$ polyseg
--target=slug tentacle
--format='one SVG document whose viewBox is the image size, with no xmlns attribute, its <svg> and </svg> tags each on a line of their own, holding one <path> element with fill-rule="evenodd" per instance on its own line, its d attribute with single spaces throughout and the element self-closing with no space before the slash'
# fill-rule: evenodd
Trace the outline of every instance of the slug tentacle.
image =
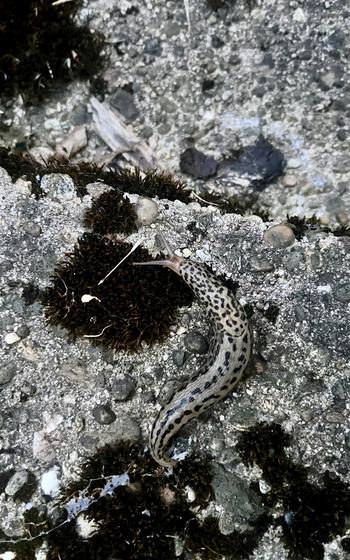
<svg viewBox="0 0 350 560">
<path fill-rule="evenodd" d="M 172 270 L 178 274 L 181 275 L 179 270 L 181 262 L 184 260 L 182 257 L 174 256 L 167 259 L 158 260 L 158 261 L 137 262 L 133 262 L 132 264 L 138 266 L 148 265 L 165 266 Z"/>
<path fill-rule="evenodd" d="M 148 264 L 166 266 L 180 275 L 183 279 L 192 289 L 197 297 L 205 306 L 210 318 L 214 324 L 214 338 L 211 342 L 207 360 L 199 370 L 193 375 L 188 383 L 174 394 L 169 401 L 159 412 L 154 422 L 150 435 L 150 450 L 153 457 L 160 465 L 167 467 L 176 464 L 175 460 L 169 457 L 169 450 L 172 440 L 179 430 L 192 419 L 227 396 L 238 383 L 250 360 L 252 349 L 252 333 L 250 324 L 243 308 L 236 299 L 232 291 L 228 288 L 212 273 L 203 265 L 173 255 L 168 259 L 146 263 L 133 263 L 143 265 Z"/>
</svg>

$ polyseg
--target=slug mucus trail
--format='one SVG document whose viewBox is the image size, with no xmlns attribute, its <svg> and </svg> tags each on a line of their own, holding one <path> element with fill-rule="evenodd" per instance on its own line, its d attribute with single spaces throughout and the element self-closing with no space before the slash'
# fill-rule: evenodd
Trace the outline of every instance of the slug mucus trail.
<svg viewBox="0 0 350 560">
<path fill-rule="evenodd" d="M 183 426 L 222 399 L 231 392 L 239 381 L 250 360 L 252 349 L 252 330 L 244 309 L 239 303 L 231 290 L 224 285 L 206 266 L 174 255 L 171 250 L 171 256 L 164 260 L 132 264 L 145 265 L 160 265 L 165 266 L 180 275 L 193 291 L 200 302 L 205 305 L 208 314 L 213 323 L 214 329 L 214 336 L 210 344 L 207 360 L 192 377 L 187 385 L 176 392 L 158 414 L 154 422 L 150 435 L 150 450 L 153 457 L 160 465 L 167 467 L 175 465 L 176 461 L 169 457 L 168 452 L 173 438 Z"/>
</svg>

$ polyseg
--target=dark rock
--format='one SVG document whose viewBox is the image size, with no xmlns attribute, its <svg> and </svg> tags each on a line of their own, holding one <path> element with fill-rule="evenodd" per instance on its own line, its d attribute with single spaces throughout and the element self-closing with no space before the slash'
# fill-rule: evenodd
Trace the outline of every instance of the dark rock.
<svg viewBox="0 0 350 560">
<path fill-rule="evenodd" d="M 139 111 L 136 106 L 134 102 L 133 95 L 127 91 L 123 89 L 119 89 L 110 97 L 110 104 L 120 112 L 126 119 L 130 121 L 134 121 L 139 115 Z"/>
<path fill-rule="evenodd" d="M 306 315 L 304 310 L 300 304 L 296 304 L 294 309 L 297 322 L 303 322 L 305 319 L 306 321 Z"/>
<path fill-rule="evenodd" d="M 275 63 L 273 57 L 271 54 L 272 53 L 265 53 L 262 61 L 261 64 L 262 65 L 266 66 L 272 69 L 273 67 L 274 69 Z"/>
<path fill-rule="evenodd" d="M 16 363 L 11 361 L 6 364 L 2 365 L 0 368 L 0 386 L 9 383 L 14 377 L 17 371 L 17 367 Z"/>
<path fill-rule="evenodd" d="M 99 424 L 106 425 L 110 424 L 114 422 L 116 418 L 115 414 L 108 405 L 98 405 L 93 409 L 92 413 L 95 419 Z"/>
<path fill-rule="evenodd" d="M 215 81 L 211 79 L 204 79 L 202 83 L 202 92 L 209 91 L 214 88 L 215 84 Z"/>
<path fill-rule="evenodd" d="M 266 91 L 266 89 L 262 86 L 261 85 L 256 87 L 252 90 L 252 94 L 259 98 L 261 98 L 265 95 Z"/>
<path fill-rule="evenodd" d="M 334 292 L 334 298 L 343 303 L 349 303 L 350 301 L 350 284 L 345 284 L 343 285 L 338 287 Z"/>
<path fill-rule="evenodd" d="M 252 184 L 258 190 L 262 190 L 271 182 L 282 174 L 286 163 L 282 152 L 276 148 L 260 134 L 254 145 L 247 146 L 240 155 L 232 161 L 228 160 L 225 161 L 225 167 L 228 171 L 235 172 L 240 175 L 250 178 Z"/>
<path fill-rule="evenodd" d="M 204 180 L 216 175 L 218 167 L 218 162 L 213 158 L 207 156 L 195 148 L 189 148 L 181 154 L 180 159 L 180 168 L 182 172 Z"/>
<path fill-rule="evenodd" d="M 178 367 L 182 367 L 184 364 L 186 360 L 187 353 L 183 350 L 176 350 L 172 353 L 172 357 L 174 364 Z"/>
<path fill-rule="evenodd" d="M 304 50 L 300 52 L 299 51 L 298 56 L 299 58 L 304 61 L 308 61 L 311 60 L 312 56 L 312 51 L 310 50 Z"/>
<path fill-rule="evenodd" d="M 21 393 L 27 397 L 34 396 L 36 393 L 37 389 L 35 385 L 26 381 L 24 381 L 21 385 Z"/>
<path fill-rule="evenodd" d="M 158 129 L 159 134 L 164 135 L 169 133 L 171 129 L 171 127 L 170 123 L 163 123 L 158 127 L 157 131 Z"/>
<path fill-rule="evenodd" d="M 87 110 L 87 106 L 82 104 L 82 105 L 77 106 L 72 113 L 70 119 L 71 123 L 75 126 L 79 126 L 87 123 L 89 119 L 89 114 Z"/>
<path fill-rule="evenodd" d="M 240 526 L 242 530 L 245 530 L 247 525 L 254 522 L 264 511 L 261 500 L 261 497 L 248 486 L 247 483 L 234 474 L 225 469 L 223 466 L 214 464 L 213 469 L 213 479 L 212 484 L 215 494 L 216 502 L 224 508 L 226 512 L 230 512 L 234 517 L 234 521 L 236 525 Z"/>
<path fill-rule="evenodd" d="M 17 328 L 16 333 L 21 339 L 25 338 L 30 334 L 30 330 L 28 326 L 26 325 L 22 325 Z"/>
<path fill-rule="evenodd" d="M 220 48 L 226 43 L 223 40 L 216 36 L 215 35 L 212 39 L 211 44 L 212 42 L 212 47 L 216 49 Z"/>
<path fill-rule="evenodd" d="M 125 375 L 120 375 L 116 377 L 113 381 L 111 390 L 113 397 L 116 401 L 125 401 L 131 398 L 135 390 L 136 385 L 132 377 L 127 374 L 123 374 Z"/>
<path fill-rule="evenodd" d="M 339 127 L 343 127 L 345 124 L 345 120 L 343 116 L 339 115 L 336 119 L 336 123 Z"/>
<path fill-rule="evenodd" d="M 184 343 L 187 350 L 192 353 L 201 354 L 205 354 L 208 350 L 208 343 L 207 338 L 197 331 L 192 331 L 187 333 L 184 339 Z"/>
<path fill-rule="evenodd" d="M 345 141 L 347 137 L 347 132 L 343 129 L 339 129 L 336 134 L 339 141 Z"/>
<path fill-rule="evenodd" d="M 241 62 L 241 58 L 236 54 L 233 55 L 232 54 L 229 60 L 229 64 L 233 65 L 231 66 L 236 66 L 240 64 Z"/>
<path fill-rule="evenodd" d="M 341 29 L 337 29 L 329 36 L 328 40 L 328 44 L 334 49 L 342 49 L 345 45 L 345 43 L 346 37 L 344 33 Z"/>
<path fill-rule="evenodd" d="M 147 54 L 154 56 L 160 56 L 162 52 L 161 42 L 160 42 L 159 38 L 150 38 L 145 41 L 144 49 L 144 53 Z"/>
</svg>

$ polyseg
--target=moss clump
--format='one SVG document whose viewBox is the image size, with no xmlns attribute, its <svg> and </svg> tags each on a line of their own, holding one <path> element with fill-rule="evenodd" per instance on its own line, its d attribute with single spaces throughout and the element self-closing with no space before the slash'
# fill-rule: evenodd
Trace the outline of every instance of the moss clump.
<svg viewBox="0 0 350 560">
<path fill-rule="evenodd" d="M 42 300 L 49 323 L 65 327 L 73 338 L 86 335 L 91 342 L 120 350 L 127 349 L 134 351 L 140 348 L 141 342 L 151 343 L 163 341 L 168 335 L 170 326 L 174 320 L 176 310 L 179 305 L 189 305 L 193 298 L 192 292 L 178 276 L 163 267 L 142 267 L 132 266 L 132 262 L 152 260 L 151 256 L 145 249 L 139 248 L 133 253 L 132 258 L 125 261 L 100 285 L 98 284 L 128 252 L 131 248 L 130 244 L 109 239 L 93 233 L 86 233 L 78 242 L 72 254 L 66 260 L 59 263 L 52 277 L 52 285 L 44 291 Z M 85 293 L 96 298 L 84 303 L 80 300 Z"/>
<path fill-rule="evenodd" d="M 91 208 L 86 211 L 84 218 L 84 226 L 91 229 L 96 233 L 102 234 L 115 233 L 119 233 L 123 232 L 129 234 L 136 230 L 136 221 L 137 217 L 132 205 L 128 200 L 124 198 L 122 193 L 119 190 L 115 189 L 103 193 L 93 201 Z"/>
<path fill-rule="evenodd" d="M 123 170 L 105 169 L 92 162 L 82 162 L 75 164 L 59 161 L 52 157 L 46 162 L 41 164 L 32 159 L 29 154 L 7 148 L 0 147 L 0 166 L 7 170 L 13 181 L 23 178 L 32 182 L 32 191 L 37 197 L 42 196 L 40 184 L 42 178 L 45 174 L 54 173 L 68 174 L 72 179 L 80 196 L 85 196 L 87 184 L 97 182 L 102 182 L 122 192 L 134 193 L 151 198 L 157 196 L 161 199 L 178 200 L 188 204 L 191 200 L 190 191 L 185 184 L 179 181 L 172 176 L 162 172 L 148 171 L 144 174 L 137 168 L 131 170 L 127 169 Z"/>
<path fill-rule="evenodd" d="M 101 54 L 103 43 L 102 34 L 93 33 L 85 26 L 77 26 L 74 19 L 83 2 L 79 0 L 73 2 L 57 3 L 45 0 L 0 0 L 0 94 L 14 95 L 21 91 L 27 99 L 34 97 L 42 97 L 60 83 L 69 81 L 74 78 L 87 78 L 96 74 L 96 69 L 101 70 L 103 61 Z"/>
<path fill-rule="evenodd" d="M 334 236 L 341 237 L 341 236 L 350 237 L 350 224 L 344 224 L 337 226 L 329 226 L 321 223 L 321 222 L 315 215 L 310 218 L 302 218 L 295 216 L 287 216 L 287 222 L 291 225 L 294 232 L 295 236 L 300 241 L 308 231 L 316 231 L 326 233 L 332 233 Z"/>
<path fill-rule="evenodd" d="M 111 186 L 119 188 L 122 192 L 134 193 L 151 198 L 157 196 L 161 199 L 167 199 L 172 201 L 177 200 L 187 203 L 191 202 L 190 193 L 190 189 L 183 183 L 175 178 L 171 175 L 164 172 L 154 170 L 143 173 L 137 168 L 133 170 L 126 169 L 121 171 L 107 171 L 103 177 L 104 181 Z"/>
<path fill-rule="evenodd" d="M 104 446 L 82 466 L 79 480 L 72 483 L 62 492 L 59 514 L 55 523 L 34 508 L 25 514 L 26 529 L 35 539 L 29 542 L 24 540 L 0 546 L 0 551 L 14 550 L 17 560 L 34 560 L 36 550 L 45 539 L 48 546 L 47 560 L 103 560 L 115 558 L 125 558 L 132 560 L 175 560 L 179 558 L 191 558 L 198 554 L 202 560 L 216 560 L 221 555 L 234 560 L 249 557 L 271 521 L 264 514 L 243 533 L 234 532 L 225 536 L 220 533 L 217 520 L 209 516 L 201 523 L 195 514 L 206 508 L 213 497 L 210 461 L 205 459 L 187 459 L 175 467 L 174 472 L 170 475 L 157 465 L 141 443 L 122 442 L 114 446 Z M 82 514 L 96 526 L 96 530 L 88 538 L 82 538 L 77 531 L 77 518 L 72 516 L 69 521 L 65 505 L 75 497 L 78 504 L 81 494 L 92 501 Z M 108 495 L 101 495 L 101 491 L 112 476 L 125 474 L 129 475 L 129 484 L 113 488 Z M 195 500 L 189 503 L 187 498 L 188 486 L 193 490 Z M 176 543 L 183 551 L 176 552 Z"/>
<path fill-rule="evenodd" d="M 331 541 L 336 535 L 343 534 L 346 530 L 350 513 L 350 488 L 335 475 L 327 471 L 324 475 L 322 487 L 311 484 L 308 480 L 308 471 L 306 467 L 294 464 L 286 455 L 284 448 L 290 445 L 291 439 L 278 424 L 259 423 L 252 428 L 241 434 L 237 448 L 243 459 L 247 463 L 252 464 L 256 463 L 262 470 L 264 479 L 271 487 L 271 491 L 261 497 L 266 505 L 272 508 L 278 503 L 282 503 L 284 515 L 275 522 L 282 527 L 285 542 L 295 558 L 322 560 L 324 556 L 324 549 L 323 544 Z"/>
</svg>

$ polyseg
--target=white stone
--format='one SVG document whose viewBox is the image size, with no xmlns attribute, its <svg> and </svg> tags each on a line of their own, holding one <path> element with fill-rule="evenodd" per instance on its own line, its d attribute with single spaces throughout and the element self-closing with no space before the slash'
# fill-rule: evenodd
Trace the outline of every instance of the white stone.
<svg viewBox="0 0 350 560">
<path fill-rule="evenodd" d="M 53 498 L 59 496 L 60 487 L 59 476 L 60 472 L 59 467 L 55 466 L 42 474 L 40 485 L 42 491 L 44 495 L 49 496 Z"/>
<path fill-rule="evenodd" d="M 137 220 L 138 224 L 142 226 L 149 225 L 157 218 L 159 212 L 157 203 L 151 199 L 146 197 L 140 197 L 137 202 L 135 206 L 135 210 L 137 215 Z"/>
<path fill-rule="evenodd" d="M 21 340 L 19 336 L 15 333 L 13 332 L 5 335 L 4 339 L 6 344 L 11 345 L 16 343 L 20 341 Z"/>
<path fill-rule="evenodd" d="M 192 255 L 192 251 L 188 248 L 186 248 L 182 250 L 183 257 L 188 258 Z"/>
<path fill-rule="evenodd" d="M 191 487 L 187 485 L 185 488 L 187 501 L 190 503 L 194 502 L 196 498 L 195 492 L 194 491 Z"/>
<path fill-rule="evenodd" d="M 294 12 L 293 17 L 294 22 L 303 23 L 306 21 L 306 17 L 304 12 L 302 8 L 300 7 L 298 7 Z"/>
<path fill-rule="evenodd" d="M 0 554 L 0 560 L 15 560 L 16 556 L 14 552 L 10 551 L 6 551 L 5 553 Z"/>
</svg>

